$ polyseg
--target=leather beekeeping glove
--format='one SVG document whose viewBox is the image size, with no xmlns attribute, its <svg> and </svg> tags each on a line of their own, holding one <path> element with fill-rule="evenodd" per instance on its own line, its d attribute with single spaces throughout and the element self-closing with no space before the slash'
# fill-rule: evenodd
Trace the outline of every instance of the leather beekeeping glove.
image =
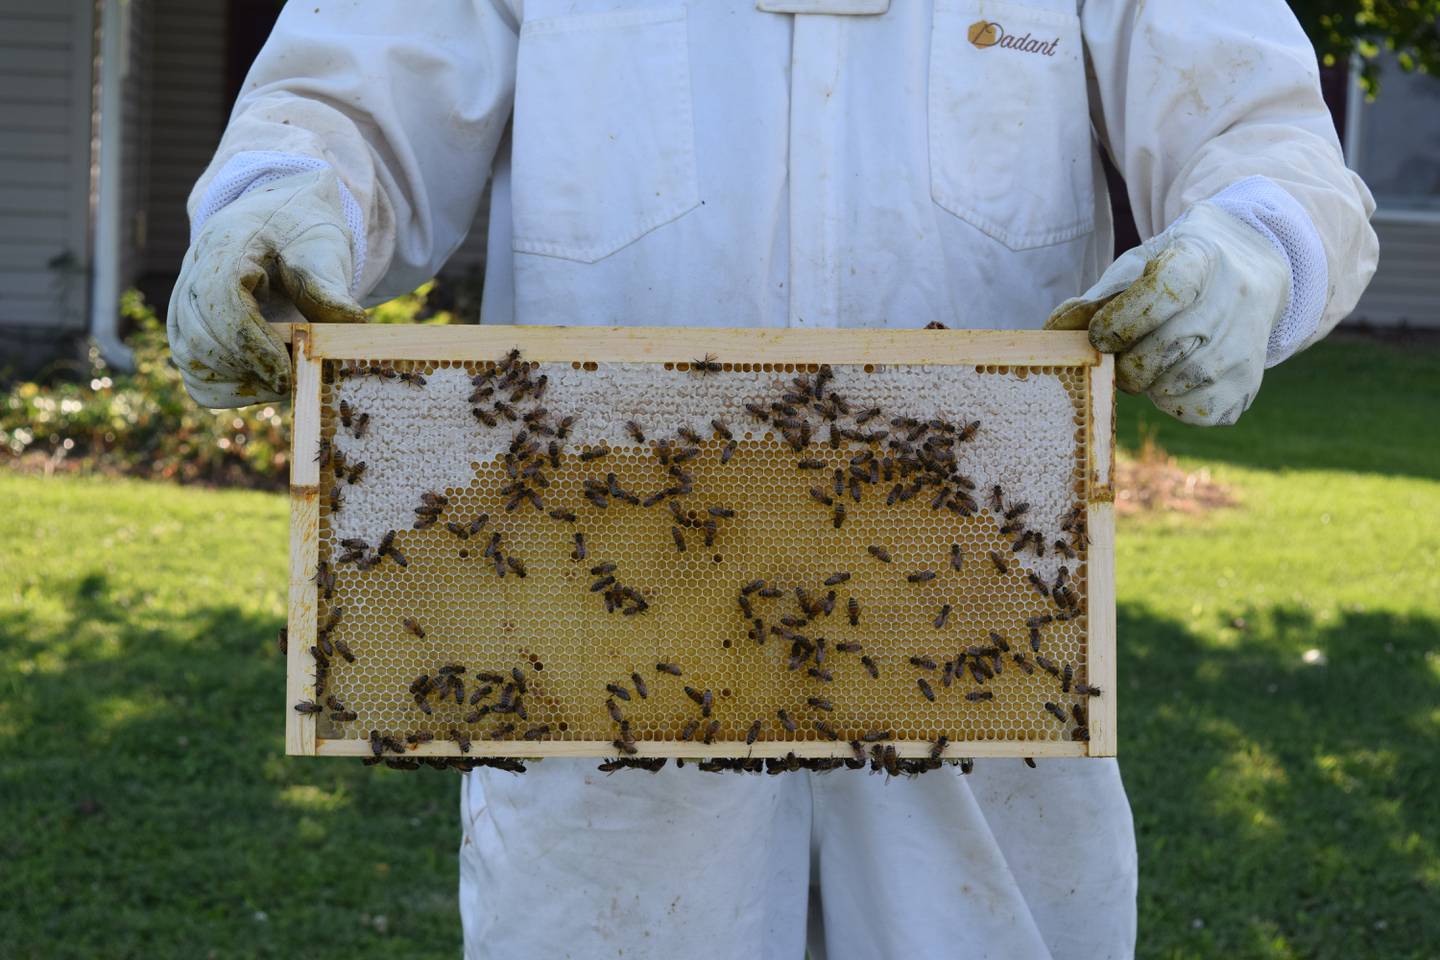
<svg viewBox="0 0 1440 960">
<path fill-rule="evenodd" d="M 328 168 L 284 177 L 255 187 L 207 218 L 187 253 L 169 304 L 166 330 L 173 355 L 190 396 L 205 407 L 226 408 L 285 398 L 290 384 L 289 354 L 283 342 L 269 328 L 267 320 L 304 319 L 313 322 L 364 322 L 366 313 L 350 292 L 354 264 L 350 231 L 342 208 L 339 181 Z"/>
<path fill-rule="evenodd" d="M 1232 424 L 1247 409 L 1259 390 L 1272 331 L 1288 307 L 1292 277 L 1290 262 L 1263 235 L 1242 220 L 1209 201 L 1201 201 L 1165 231 L 1119 257 L 1090 290 L 1057 306 L 1046 323 L 1046 329 L 1086 330 L 1095 349 L 1116 355 L 1116 380 L 1121 390 L 1146 394 L 1158 408 L 1184 422 L 1201 425 Z"/>
</svg>

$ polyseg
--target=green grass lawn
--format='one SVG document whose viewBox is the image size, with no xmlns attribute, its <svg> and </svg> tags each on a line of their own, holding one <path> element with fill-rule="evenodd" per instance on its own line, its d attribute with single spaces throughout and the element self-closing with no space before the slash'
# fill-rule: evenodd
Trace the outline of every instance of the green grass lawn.
<svg viewBox="0 0 1440 960">
<path fill-rule="evenodd" d="M 1124 521 L 1119 539 L 1121 757 L 1135 811 L 1141 857 L 1140 956 L 1159 958 L 1422 958 L 1440 953 L 1440 445 L 1440 355 L 1354 341 L 1325 344 L 1270 374 L 1255 408 L 1236 429 L 1204 431 L 1168 423 L 1138 400 L 1121 402 L 1121 440 L 1132 445 L 1145 429 L 1188 464 L 1203 460 L 1241 493 L 1241 505 L 1202 517 Z M 19 957 L 456 957 L 460 940 L 456 907 L 457 777 L 282 757 L 283 665 L 272 641 L 284 609 L 286 505 L 277 495 L 191 490 L 135 482 L 0 476 L 0 741 L 0 955 Z"/>
</svg>

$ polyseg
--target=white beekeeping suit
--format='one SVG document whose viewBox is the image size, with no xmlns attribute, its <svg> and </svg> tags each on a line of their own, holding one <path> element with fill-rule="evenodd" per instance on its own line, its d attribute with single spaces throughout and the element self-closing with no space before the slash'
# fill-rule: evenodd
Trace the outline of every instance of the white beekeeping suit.
<svg viewBox="0 0 1440 960">
<path fill-rule="evenodd" d="M 316 0 L 289 4 L 251 72 L 218 153 L 190 199 L 195 238 L 170 307 L 170 338 L 193 395 L 211 406 L 238 405 L 285 391 L 285 354 L 258 322 L 250 292 L 272 287 L 313 320 L 345 319 L 430 277 L 464 238 L 488 176 L 494 181 L 482 318 L 485 323 L 860 327 L 1088 327 L 1096 347 L 1118 353 L 1119 383 L 1192 423 L 1230 423 L 1251 403 L 1264 369 L 1323 336 L 1352 308 L 1376 264 L 1369 192 L 1346 168 L 1319 89 L 1314 53 L 1282 0 L 481 0 L 400 4 Z M 1134 950 L 1136 861 L 1130 811 L 1113 761 L 982 762 L 969 778 L 943 771 L 893 783 L 856 773 L 724 778 L 688 770 L 604 777 L 587 764 L 547 760 L 524 778 L 473 773 L 464 785 L 461 899 L 468 957 L 799 957 L 809 947 L 827 957 L 1123 958 Z M 1120 166 L 1145 245 L 1109 266 L 1112 236 L 1099 150 Z"/>
</svg>

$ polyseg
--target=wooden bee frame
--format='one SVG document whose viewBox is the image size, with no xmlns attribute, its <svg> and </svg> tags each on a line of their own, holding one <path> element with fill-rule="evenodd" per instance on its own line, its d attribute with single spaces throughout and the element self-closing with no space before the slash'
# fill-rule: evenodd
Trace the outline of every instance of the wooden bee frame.
<svg viewBox="0 0 1440 960">
<path fill-rule="evenodd" d="M 700 357 L 717 356 L 728 368 L 814 370 L 821 364 L 866 371 L 907 365 L 964 367 L 1001 374 L 1070 368 L 1083 384 L 1083 480 L 1076 485 L 1089 542 L 1084 549 L 1084 614 L 1075 622 L 1083 627 L 1085 679 L 1103 692 L 1087 701 L 1088 739 L 951 737 L 944 757 L 1107 757 L 1116 753 L 1116 680 L 1113 505 L 1114 407 L 1113 360 L 1092 349 L 1084 332 L 906 330 L 812 330 L 478 326 L 299 325 L 275 327 L 293 348 L 293 411 L 286 726 L 286 751 L 290 755 L 369 756 L 373 751 L 365 730 L 338 737 L 322 735 L 325 718 L 292 709 L 297 702 L 317 701 L 315 645 L 320 609 L 314 577 L 321 556 L 323 477 L 315 452 L 326 429 L 322 399 L 327 387 L 326 362 L 445 366 L 490 364 L 514 348 L 533 364 L 654 364 L 683 369 Z M 639 757 L 847 757 L 852 753 L 844 735 L 837 740 L 775 736 L 777 724 L 770 722 L 769 735 L 749 744 L 735 735 L 709 744 L 673 738 L 634 739 Z M 607 757 L 617 755 L 616 745 L 606 739 L 486 739 L 478 729 L 470 739 L 469 757 Z M 409 746 L 415 756 L 461 756 L 456 740 L 441 737 Z M 901 757 L 930 756 L 932 745 L 929 737 L 889 740 Z M 736 718 L 727 727 L 742 737 L 750 718 Z M 666 682 L 647 670 L 645 676 L 652 689 Z M 403 739 L 403 728 L 381 731 Z M 392 647 L 407 642 L 400 637 L 388 640 Z"/>
</svg>

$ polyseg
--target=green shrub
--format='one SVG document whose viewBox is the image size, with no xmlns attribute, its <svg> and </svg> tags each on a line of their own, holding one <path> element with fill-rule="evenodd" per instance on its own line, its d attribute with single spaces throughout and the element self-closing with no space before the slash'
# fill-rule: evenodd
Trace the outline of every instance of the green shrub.
<svg viewBox="0 0 1440 960">
<path fill-rule="evenodd" d="M 136 291 L 122 296 L 122 313 L 135 331 L 126 341 L 133 353 L 135 371 L 125 374 L 110 369 L 93 343 L 88 350 L 88 376 L 79 382 L 19 383 L 0 396 L 0 455 L 26 466 L 47 469 L 84 469 L 185 482 L 280 488 L 288 474 L 288 403 L 254 405 L 240 410 L 211 411 L 191 401 L 171 360 L 163 323 Z M 372 309 L 372 321 L 390 323 L 447 323 L 452 317 L 446 312 L 428 312 L 426 300 L 432 286 L 429 282 L 415 292 Z"/>
</svg>

